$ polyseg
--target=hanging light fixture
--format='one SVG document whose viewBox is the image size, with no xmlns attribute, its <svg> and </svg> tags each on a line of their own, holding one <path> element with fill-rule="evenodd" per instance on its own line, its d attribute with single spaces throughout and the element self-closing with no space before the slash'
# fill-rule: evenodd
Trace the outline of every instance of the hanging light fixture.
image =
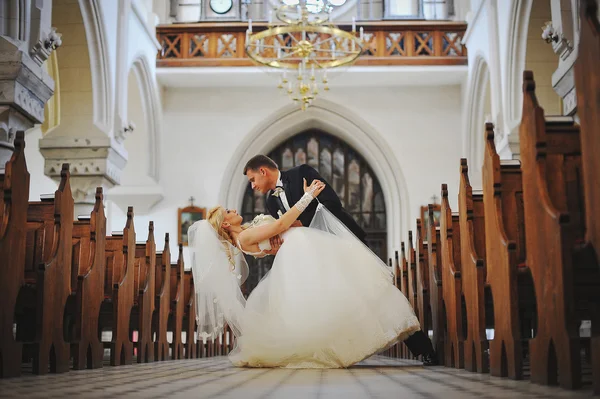
<svg viewBox="0 0 600 399">
<path fill-rule="evenodd" d="M 269 13 L 268 29 L 254 33 L 251 19 L 246 34 L 246 53 L 256 64 L 280 72 L 278 88 L 284 92 L 304 110 L 309 106 L 320 92 L 329 90 L 329 78 L 333 69 L 338 69 L 353 64 L 363 51 L 363 31 L 361 27 L 359 38 L 357 36 L 355 19 L 353 17 L 351 33 L 338 28 L 331 23 L 331 12 L 335 6 L 344 4 L 345 0 L 284 0 L 283 4 Z M 273 24 L 273 14 L 282 23 L 278 25 Z"/>
</svg>

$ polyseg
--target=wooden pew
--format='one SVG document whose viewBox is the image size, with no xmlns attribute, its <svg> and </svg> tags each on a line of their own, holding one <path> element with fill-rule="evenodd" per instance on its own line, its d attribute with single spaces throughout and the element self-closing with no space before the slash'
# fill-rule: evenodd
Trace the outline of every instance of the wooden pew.
<svg viewBox="0 0 600 399">
<path fill-rule="evenodd" d="M 194 285 L 193 274 L 191 270 L 186 270 L 184 273 L 184 279 L 185 311 L 183 323 L 186 334 L 186 339 L 184 355 L 186 359 L 192 359 L 197 357 L 196 321 L 195 294 L 195 289 Z"/>
<path fill-rule="evenodd" d="M 184 271 L 183 248 L 182 244 L 179 244 L 179 253 L 177 263 L 171 265 L 170 288 L 171 299 L 170 330 L 172 331 L 173 335 L 171 346 L 173 360 L 184 359 L 182 337 L 183 321 L 186 303 L 185 299 L 183 277 Z"/>
<path fill-rule="evenodd" d="M 423 331 L 427 334 L 432 329 L 430 306 L 429 283 L 428 245 L 425 226 L 422 221 L 423 219 L 423 208 L 421 208 L 422 217 L 416 220 L 417 244 L 418 253 L 417 282 L 417 308 L 419 315 L 419 320 Z"/>
<path fill-rule="evenodd" d="M 401 249 L 401 258 L 402 258 L 400 266 L 401 276 L 400 287 L 401 291 L 407 299 L 409 297 L 408 290 L 408 258 L 406 252 L 406 247 L 404 242 L 402 242 Z M 411 358 L 411 353 L 408 348 L 403 342 L 399 346 L 399 354 L 401 358 L 407 359 Z"/>
<path fill-rule="evenodd" d="M 103 345 L 98 334 L 100 309 L 104 298 L 104 292 L 106 261 L 105 255 L 106 221 L 104 210 L 102 188 L 97 188 L 95 198 L 95 204 L 89 218 L 82 218 L 74 222 L 72 242 L 72 295 L 75 299 L 74 303 L 73 326 L 73 340 L 71 347 L 74 369 L 99 368 L 103 366 Z"/>
<path fill-rule="evenodd" d="M 20 131 L 16 135 L 14 143 L 15 148 L 11 159 L 6 163 L 4 172 L 0 177 L 0 276 L 0 291 L 3 297 L 0 303 L 0 377 L 14 377 L 20 375 L 21 371 L 22 343 L 15 340 L 13 334 L 13 326 L 16 303 L 20 289 L 24 281 L 24 274 L 26 239 L 26 227 L 30 177 L 27 167 L 24 152 L 25 145 L 24 132 Z"/>
<path fill-rule="evenodd" d="M 404 242 L 402 242 L 401 249 L 401 262 L 399 263 L 401 275 L 400 288 L 405 297 L 408 298 L 408 257 L 406 251 L 406 247 Z"/>
<path fill-rule="evenodd" d="M 446 318 L 445 323 L 447 330 L 445 342 L 445 366 L 460 368 L 464 367 L 463 327 L 462 306 L 461 302 L 462 292 L 460 249 L 461 236 L 460 238 L 459 218 L 457 214 L 453 215 L 448 200 L 448 189 L 446 184 L 442 184 L 441 193 L 442 200 L 441 209 L 441 223 L 440 238 L 442 287 Z"/>
<path fill-rule="evenodd" d="M 156 254 L 156 261 L 155 265 L 156 269 L 155 280 L 155 309 L 153 317 L 153 330 L 155 346 L 154 354 L 156 361 L 163 361 L 169 359 L 169 344 L 167 339 L 168 321 L 169 317 L 171 296 L 170 291 L 171 271 L 169 237 L 169 233 L 166 233 L 163 251 Z"/>
<path fill-rule="evenodd" d="M 136 343 L 137 355 L 137 363 L 146 363 L 154 361 L 154 345 L 152 337 L 152 317 L 154 312 L 155 300 L 156 247 L 154 239 L 154 224 L 150 220 L 149 225 L 148 237 L 145 243 L 136 243 L 135 256 L 134 301 L 134 306 L 137 311 L 135 315 L 138 334 L 138 339 Z"/>
<path fill-rule="evenodd" d="M 581 321 L 595 319 L 594 310 L 600 288 L 600 268 L 593 252 L 576 250 L 584 241 L 585 229 L 582 186 L 579 129 L 573 122 L 562 118 L 545 120 L 543 109 L 539 106 L 535 94 L 535 84 L 532 72 L 526 71 L 524 77 L 523 119 L 520 129 L 520 138 L 523 172 L 523 191 L 526 219 L 527 263 L 532 272 L 538 303 L 538 327 L 536 336 L 530 341 L 531 363 L 531 378 L 533 382 L 545 384 L 560 383 L 561 387 L 573 389 L 581 386 L 581 370 L 579 326 Z"/>
<path fill-rule="evenodd" d="M 131 315 L 134 301 L 135 245 L 135 234 L 133 220 L 133 208 L 129 206 L 127 214 L 127 221 L 122 233 L 114 234 L 106 238 L 106 246 L 105 250 L 106 260 L 105 291 L 105 298 L 103 307 L 110 310 L 107 314 L 112 330 L 112 338 L 110 344 L 110 362 L 112 366 L 132 364 L 133 346 L 129 332 Z"/>
<path fill-rule="evenodd" d="M 581 27 L 578 56 L 575 66 L 575 74 L 577 97 L 577 110 L 580 121 L 581 133 L 581 152 L 586 215 L 586 241 L 594 248 L 597 257 L 600 256 L 600 221 L 598 217 L 600 213 L 600 159 L 598 155 L 600 151 L 600 99 L 598 95 L 600 88 L 600 72 L 598 68 L 600 61 L 600 23 L 597 18 L 597 11 L 598 5 L 596 0 L 582 0 L 580 6 Z"/>
<path fill-rule="evenodd" d="M 461 158 L 459 194 L 459 205 L 461 256 L 461 274 L 463 294 L 466 306 L 466 315 L 462 315 L 467 320 L 465 332 L 466 337 L 464 342 L 465 370 L 474 371 L 481 373 L 489 372 L 489 360 L 486 352 L 489 346 L 486 334 L 485 296 L 486 270 L 485 264 L 486 248 L 483 193 L 474 193 L 469 181 L 467 160 Z"/>
<path fill-rule="evenodd" d="M 71 277 L 73 210 L 74 205 L 70 185 L 69 164 L 63 164 L 61 172 L 61 181 L 53 199 L 30 203 L 27 212 L 27 245 L 25 261 L 25 286 L 21 289 L 22 301 L 17 302 L 17 339 L 26 342 L 27 352 L 24 357 L 33 359 L 33 372 L 38 375 L 50 372 L 65 372 L 69 370 L 70 346 L 65 340 L 65 334 L 63 323 L 67 301 L 71 292 Z"/>
<path fill-rule="evenodd" d="M 409 240 L 408 238 L 409 246 L 409 254 L 410 264 L 408 276 L 408 297 L 409 301 L 415 312 L 415 315 L 420 319 L 419 311 L 418 307 L 417 288 L 417 260 L 416 253 L 413 242 L 413 232 L 409 230 Z"/>
<path fill-rule="evenodd" d="M 392 258 L 389 258 L 389 265 L 392 269 L 394 274 L 394 285 L 398 290 L 402 291 L 402 274 L 398 251 L 395 251 L 395 256 L 393 261 Z M 402 343 L 397 343 L 392 347 L 387 350 L 388 356 L 396 358 L 403 358 L 404 352 L 403 354 L 404 349 Z M 402 250 L 404 247 L 404 241 L 401 244 Z"/>
<path fill-rule="evenodd" d="M 432 342 L 440 363 L 444 363 L 445 355 L 444 346 L 445 348 L 445 322 L 441 268 L 442 264 L 441 260 L 440 231 L 435 212 L 440 212 L 435 205 L 429 204 L 428 209 L 428 217 L 426 221 L 428 248 L 430 308 L 433 333 Z"/>
<path fill-rule="evenodd" d="M 395 251 L 395 257 L 393 261 L 391 257 L 389 260 L 388 265 L 393 269 L 394 277 L 394 284 L 397 289 L 401 290 L 401 271 L 398 252 L 399 251 Z M 401 243 L 402 246 L 405 243 Z"/>
<path fill-rule="evenodd" d="M 580 120 L 581 134 L 581 159 L 583 171 L 583 180 L 585 205 L 586 247 L 595 254 L 596 263 L 600 263 L 600 211 L 600 98 L 598 94 L 600 90 L 600 72 L 598 66 L 600 62 L 600 24 L 597 18 L 598 1 L 593 0 L 582 0 L 580 4 L 580 19 L 581 23 L 578 56 L 575 65 L 575 74 L 578 116 Z M 591 344 L 594 392 L 600 395 L 600 318 L 595 318 L 592 322 L 592 333 Z M 598 303 L 594 315 L 598 316 Z"/>
<path fill-rule="evenodd" d="M 524 250 L 522 235 L 523 231 L 522 223 L 515 215 L 522 214 L 522 205 L 519 199 L 522 195 L 521 172 L 518 163 L 509 163 L 502 166 L 495 148 L 493 125 L 486 123 L 486 144 L 483 169 L 484 205 L 485 209 L 485 243 L 487 279 L 492 291 L 494 309 L 494 338 L 490 343 L 490 375 L 519 379 L 523 378 L 523 354 L 519 318 L 518 266 L 520 260 L 519 249 Z"/>
</svg>

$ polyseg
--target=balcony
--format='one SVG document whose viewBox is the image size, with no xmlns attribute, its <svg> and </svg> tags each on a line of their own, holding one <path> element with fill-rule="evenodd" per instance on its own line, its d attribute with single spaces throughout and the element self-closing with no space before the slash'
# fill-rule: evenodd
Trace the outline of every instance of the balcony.
<svg viewBox="0 0 600 399">
<path fill-rule="evenodd" d="M 458 66 L 467 64 L 467 50 L 461 42 L 467 27 L 466 23 L 430 21 L 380 21 L 359 23 L 364 29 L 365 49 L 355 65 L 363 66 Z M 231 23 L 214 23 L 163 25 L 157 26 L 157 37 L 162 47 L 157 58 L 157 67 L 250 67 L 254 65 L 244 52 L 247 24 L 240 22 Z M 258 32 L 267 28 L 267 23 L 253 23 L 254 32 Z M 341 24 L 337 27 L 350 32 L 352 26 Z M 284 43 L 287 38 L 281 37 L 277 39 Z"/>
</svg>

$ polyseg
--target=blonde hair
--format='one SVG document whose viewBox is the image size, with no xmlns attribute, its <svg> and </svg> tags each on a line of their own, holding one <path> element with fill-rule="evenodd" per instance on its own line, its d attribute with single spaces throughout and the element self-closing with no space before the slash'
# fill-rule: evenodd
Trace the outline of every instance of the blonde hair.
<svg viewBox="0 0 600 399">
<path fill-rule="evenodd" d="M 225 209 L 221 206 L 215 206 L 208 211 L 207 216 L 207 220 L 211 226 L 217 234 L 219 239 L 222 244 L 229 259 L 232 264 L 234 263 L 234 255 L 235 255 L 231 249 L 230 245 L 237 249 L 237 246 L 232 237 L 227 230 L 222 227 L 225 218 L 224 214 Z M 242 228 L 243 229 L 247 228 L 247 225 L 243 225 Z"/>
</svg>

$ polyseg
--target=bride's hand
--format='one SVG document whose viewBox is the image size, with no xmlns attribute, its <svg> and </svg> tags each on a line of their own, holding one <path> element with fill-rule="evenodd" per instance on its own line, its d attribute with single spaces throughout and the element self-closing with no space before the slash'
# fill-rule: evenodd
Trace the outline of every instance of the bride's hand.
<svg viewBox="0 0 600 399">
<path fill-rule="evenodd" d="M 307 193 L 307 192 L 311 194 L 315 198 L 323 191 L 325 187 L 324 183 L 318 180 L 313 180 L 310 186 L 307 187 L 307 184 L 306 179 L 303 179 L 304 185 L 304 192 Z"/>
</svg>

